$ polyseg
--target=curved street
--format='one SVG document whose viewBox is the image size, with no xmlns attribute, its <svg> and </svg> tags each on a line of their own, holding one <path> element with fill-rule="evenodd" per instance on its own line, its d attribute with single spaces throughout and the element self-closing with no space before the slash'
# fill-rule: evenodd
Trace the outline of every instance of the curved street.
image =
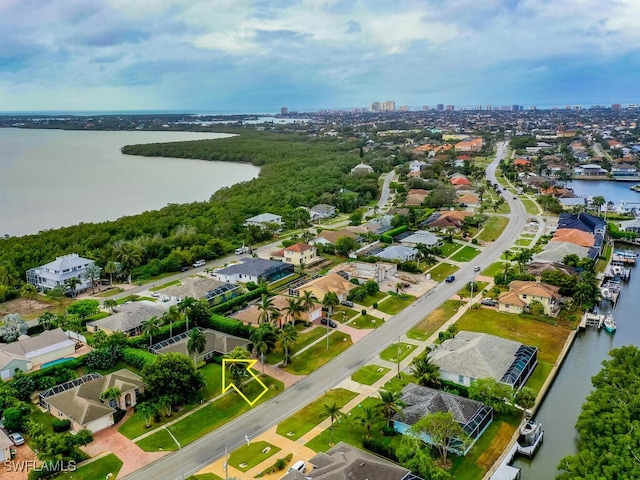
<svg viewBox="0 0 640 480">
<path fill-rule="evenodd" d="M 395 341 L 459 290 L 459 282 L 442 283 L 340 355 L 275 398 L 259 406 L 181 449 L 154 462 L 125 477 L 129 480 L 147 480 L 154 479 L 173 480 L 181 478 L 183 469 L 185 477 L 197 472 L 225 453 L 225 447 L 230 451 L 246 441 L 245 436 L 252 438 L 264 432 L 308 403 L 314 400 L 349 376 L 360 367 L 372 362 L 383 349 Z M 498 239 L 486 247 L 482 253 L 475 258 L 473 264 L 467 264 L 457 272 L 462 277 L 471 276 L 475 265 L 486 268 L 498 258 L 504 250 L 508 249 L 525 225 L 527 217 L 523 204 L 509 192 L 503 192 L 511 210 L 509 223 Z M 487 168 L 487 179 L 496 184 L 495 169 L 507 151 L 507 142 L 499 142 L 496 157 Z"/>
</svg>

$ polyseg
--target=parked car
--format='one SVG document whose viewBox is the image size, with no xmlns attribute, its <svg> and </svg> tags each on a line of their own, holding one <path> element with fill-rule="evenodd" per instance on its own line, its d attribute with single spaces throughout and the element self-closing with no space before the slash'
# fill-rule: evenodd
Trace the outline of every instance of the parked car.
<svg viewBox="0 0 640 480">
<path fill-rule="evenodd" d="M 475 266 L 474 268 L 474 272 L 480 272 L 481 269 L 480 266 Z"/>
<path fill-rule="evenodd" d="M 194 268 L 198 268 L 204 266 L 206 262 L 205 261 L 204 259 L 200 259 L 202 260 L 197 260 L 193 265 Z"/>
<path fill-rule="evenodd" d="M 483 298 L 480 303 L 483 305 L 488 306 L 496 306 L 498 302 L 497 301 L 497 300 L 489 298 Z"/>
<path fill-rule="evenodd" d="M 450 275 L 446 277 L 445 281 L 446 283 L 450 283 L 454 281 L 455 281 L 455 277 L 454 275 Z"/>
<path fill-rule="evenodd" d="M 16 447 L 17 446 L 24 445 L 25 441 L 23 437 L 20 433 L 10 433 L 9 437 Z"/>
<path fill-rule="evenodd" d="M 151 295 L 151 297 L 155 298 L 159 298 L 160 296 L 161 295 L 157 292 L 152 292 Z"/>
<path fill-rule="evenodd" d="M 321 324 L 323 325 L 327 325 L 331 328 L 337 328 L 337 326 L 338 326 L 336 322 L 326 317 L 322 317 L 321 320 Z"/>
<path fill-rule="evenodd" d="M 188 266 L 183 266 L 182 268 L 181 266 L 181 271 L 184 272 L 188 271 L 191 268 Z"/>
<path fill-rule="evenodd" d="M 345 300 L 340 302 L 341 304 L 342 305 L 350 308 L 354 307 L 354 303 L 351 301 Z"/>
</svg>

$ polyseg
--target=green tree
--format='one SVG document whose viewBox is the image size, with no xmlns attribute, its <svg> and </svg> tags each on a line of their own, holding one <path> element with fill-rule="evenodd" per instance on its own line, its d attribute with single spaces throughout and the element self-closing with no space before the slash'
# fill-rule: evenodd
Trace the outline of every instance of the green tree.
<svg viewBox="0 0 640 480">
<path fill-rule="evenodd" d="M 128 283 L 131 284 L 131 277 L 133 269 L 141 264 L 142 258 L 142 250 L 137 244 L 130 242 L 120 242 L 114 245 L 115 255 L 116 253 L 116 259 L 119 263 L 122 271 L 127 275 Z"/>
<path fill-rule="evenodd" d="M 400 393 L 391 391 L 384 390 L 380 390 L 378 393 L 380 397 L 380 401 L 382 408 L 382 413 L 386 420 L 387 429 L 390 425 L 390 421 L 393 416 L 397 413 L 401 413 L 403 404 L 400 398 Z"/>
<path fill-rule="evenodd" d="M 456 420 L 452 412 L 434 412 L 422 417 L 409 429 L 417 435 L 427 435 L 438 452 L 440 456 L 442 465 L 446 467 L 450 463 L 447 458 L 450 449 L 457 448 L 464 446 L 469 443 L 469 438 L 464 431 L 462 427 Z"/>
<path fill-rule="evenodd" d="M 529 303 L 528 308 L 529 312 L 534 315 L 543 315 L 544 313 L 544 306 L 540 301 L 536 300 L 533 300 Z"/>
<path fill-rule="evenodd" d="M 307 319 L 309 319 L 311 313 L 315 308 L 316 304 L 320 302 L 319 301 L 312 291 L 306 290 L 302 292 L 301 301 L 302 306 L 303 310 L 307 313 Z"/>
<path fill-rule="evenodd" d="M 160 329 L 159 326 L 159 318 L 156 316 L 154 316 L 142 322 L 142 330 L 149 338 L 149 346 L 153 345 L 153 335 L 157 335 Z"/>
<path fill-rule="evenodd" d="M 367 431 L 367 438 L 371 438 L 371 429 L 375 424 L 380 416 L 380 411 L 371 405 L 363 405 L 360 414 L 357 418 L 361 425 L 365 427 Z"/>
<path fill-rule="evenodd" d="M 180 301 L 177 305 L 179 311 L 183 314 L 186 321 L 186 331 L 189 331 L 189 322 L 192 310 L 197 302 L 195 298 L 190 297 L 186 297 Z"/>
<path fill-rule="evenodd" d="M 4 340 L 5 342 L 9 343 L 17 340 L 19 336 L 27 334 L 28 327 L 24 319 L 18 313 L 12 313 L 5 316 L 3 320 L 3 323 L 0 327 L 0 335 Z"/>
<path fill-rule="evenodd" d="M 198 328 L 194 328 L 188 333 L 187 350 L 188 354 L 193 356 L 194 368 L 197 368 L 197 355 L 201 354 L 205 350 L 206 344 L 206 337 L 202 331 Z"/>
<path fill-rule="evenodd" d="M 102 270 L 97 264 L 91 262 L 85 269 L 85 276 L 91 283 L 92 290 L 92 294 L 95 294 L 95 289 L 96 281 L 100 279 L 100 277 Z"/>
<path fill-rule="evenodd" d="M 330 319 L 332 315 L 334 307 L 340 304 L 340 300 L 335 292 L 327 292 L 324 296 L 322 302 L 323 306 L 327 308 L 328 316 Z"/>
<path fill-rule="evenodd" d="M 137 404 L 135 409 L 138 414 L 144 420 L 145 424 L 145 428 L 150 428 L 152 420 L 157 413 L 157 408 L 154 404 L 147 402 L 142 402 L 144 403 Z"/>
<path fill-rule="evenodd" d="M 336 240 L 335 247 L 336 254 L 346 257 L 349 253 L 358 249 L 360 245 L 356 239 L 349 237 L 341 237 Z"/>
<path fill-rule="evenodd" d="M 304 307 L 301 298 L 297 297 L 287 297 L 287 306 L 284 310 L 287 312 L 288 322 L 294 324 L 297 316 L 304 311 Z"/>
<path fill-rule="evenodd" d="M 330 428 L 330 445 L 333 445 L 333 426 L 335 421 L 338 421 L 345 416 L 340 410 L 335 401 L 330 403 L 323 403 L 323 413 L 321 416 L 330 418 L 331 423 Z"/>
<path fill-rule="evenodd" d="M 439 366 L 434 363 L 427 351 L 415 357 L 411 364 L 411 372 L 416 378 L 418 383 L 423 386 L 432 387 L 436 387 L 440 385 L 441 374 Z"/>
<path fill-rule="evenodd" d="M 279 310 L 274 306 L 273 301 L 273 297 L 271 297 L 265 293 L 261 294 L 261 299 L 258 304 L 259 316 L 259 323 L 268 323 L 272 322 L 273 317 Z"/>
<path fill-rule="evenodd" d="M 264 376 L 264 356 L 274 350 L 278 336 L 274 327 L 268 323 L 264 323 L 257 327 L 250 336 L 250 340 L 253 344 L 254 349 L 261 359 L 262 367 L 262 373 Z"/>
<path fill-rule="evenodd" d="M 77 277 L 70 277 L 64 281 L 64 285 L 66 289 L 68 289 L 70 293 L 72 298 L 75 298 L 77 295 L 77 289 L 78 285 L 81 285 L 82 281 Z"/>
<path fill-rule="evenodd" d="M 119 408 L 118 404 L 118 400 L 122 393 L 120 387 L 110 387 L 105 390 L 100 394 L 100 400 L 105 401 L 111 406 L 115 408 Z"/>
<path fill-rule="evenodd" d="M 103 301 L 103 306 L 111 311 L 111 313 L 114 313 L 115 308 L 117 307 L 118 303 L 116 300 L 112 299 L 107 299 Z"/>
<path fill-rule="evenodd" d="M 42 326 L 44 330 L 48 330 L 51 328 L 52 324 L 56 318 L 56 315 L 48 311 L 44 311 L 38 318 L 38 324 Z"/>
<path fill-rule="evenodd" d="M 87 299 L 83 300 L 80 300 L 73 303 L 67 307 L 67 313 L 71 315 L 76 315 L 82 320 L 83 320 L 99 312 L 99 301 L 91 299 Z"/>
<path fill-rule="evenodd" d="M 488 377 L 477 379 L 468 387 L 469 398 L 479 401 L 492 407 L 496 413 L 505 413 L 513 409 L 504 402 L 512 397 L 512 389 L 509 385 L 499 382 L 493 378 Z"/>
<path fill-rule="evenodd" d="M 227 362 L 226 367 L 230 375 L 235 386 L 240 390 L 242 390 L 245 380 L 250 376 L 249 373 L 246 362 Z M 245 360 L 249 358 L 249 352 L 245 349 L 241 347 L 236 347 L 224 357 L 227 359 L 232 360 Z"/>
<path fill-rule="evenodd" d="M 523 416 L 525 416 L 527 411 L 528 410 L 534 407 L 536 400 L 536 392 L 528 387 L 524 387 L 513 391 L 512 402 L 522 408 L 523 412 Z"/>
<path fill-rule="evenodd" d="M 288 364 L 290 358 L 291 352 L 297 342 L 298 338 L 298 333 L 294 325 L 287 324 L 279 331 L 279 340 L 284 352 L 284 367 Z"/>
<path fill-rule="evenodd" d="M 109 261 L 105 264 L 104 268 L 104 272 L 108 274 L 109 276 L 109 287 L 113 286 L 113 275 L 118 273 L 120 270 L 120 264 L 117 262 L 113 261 Z"/>
<path fill-rule="evenodd" d="M 395 453 L 400 464 L 415 474 L 420 476 L 425 479 L 434 480 L 449 480 L 452 478 L 450 474 L 437 466 L 429 450 L 421 440 L 416 436 L 409 433 L 403 435 L 396 449 Z"/>
<path fill-rule="evenodd" d="M 170 327 L 170 337 L 173 337 L 173 333 L 172 330 L 174 322 L 178 322 L 183 319 L 183 315 L 175 304 L 169 307 L 168 312 L 165 312 L 161 318 L 162 319 L 162 323 L 166 325 L 168 323 Z"/>
<path fill-rule="evenodd" d="M 33 302 L 37 296 L 38 292 L 35 286 L 31 284 L 27 283 L 22 286 L 21 291 L 21 295 L 26 298 L 29 302 L 29 309 L 32 310 L 33 308 Z"/>
<path fill-rule="evenodd" d="M 187 355 L 181 353 L 171 352 L 156 357 L 155 361 L 144 366 L 141 373 L 143 379 L 147 385 L 149 397 L 167 395 L 176 398 L 177 404 L 195 401 L 204 386 L 204 381 L 202 376 L 195 369 L 191 360 Z"/>
</svg>

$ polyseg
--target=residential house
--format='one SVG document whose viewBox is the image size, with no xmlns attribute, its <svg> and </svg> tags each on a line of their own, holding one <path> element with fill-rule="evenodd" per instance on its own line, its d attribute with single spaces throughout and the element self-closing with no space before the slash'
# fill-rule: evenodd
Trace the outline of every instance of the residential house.
<svg viewBox="0 0 640 480">
<path fill-rule="evenodd" d="M 524 385 L 536 366 L 538 349 L 534 347 L 524 345 L 518 342 L 483 333 L 460 331 L 454 338 L 446 340 L 429 354 L 433 362 L 440 367 L 442 379 L 468 387 L 477 379 L 486 378 L 491 378 L 517 389 Z"/>
<path fill-rule="evenodd" d="M 480 200 L 479 196 L 473 193 L 465 193 L 461 195 L 456 199 L 456 202 L 462 206 L 475 206 L 479 205 Z"/>
<path fill-rule="evenodd" d="M 348 238 L 357 239 L 357 235 L 349 230 L 345 229 L 335 231 L 331 230 L 324 230 L 317 235 L 314 239 L 310 241 L 310 245 L 335 245 L 338 239 L 344 237 Z"/>
<path fill-rule="evenodd" d="M 76 344 L 73 340 L 69 339 L 61 328 L 51 330 L 47 330 L 39 335 L 32 337 L 25 335 L 20 337 L 17 341 L 4 345 L 0 345 L 0 352 L 13 356 L 17 360 L 23 358 L 27 359 L 31 369 L 39 366 L 74 354 Z"/>
<path fill-rule="evenodd" d="M 466 177 L 461 175 L 457 175 L 459 176 L 454 176 L 450 179 L 450 183 L 453 185 L 471 185 L 472 182 Z"/>
<path fill-rule="evenodd" d="M 210 359 L 214 356 L 222 356 L 228 354 L 237 347 L 247 348 L 250 343 L 249 340 L 214 330 L 196 327 L 205 336 L 205 347 L 203 351 L 198 353 L 196 357 L 197 361 L 205 361 Z M 181 353 L 191 356 L 188 352 L 187 347 L 190 331 L 184 332 L 157 343 L 149 347 L 149 351 L 154 354 Z"/>
<path fill-rule="evenodd" d="M 239 263 L 235 263 L 215 271 L 212 276 L 223 282 L 234 283 L 243 283 L 252 282 L 257 283 L 262 279 L 271 282 L 292 274 L 294 270 L 293 265 L 287 263 L 257 258 L 242 258 Z"/>
<path fill-rule="evenodd" d="M 432 215 L 423 223 L 418 226 L 422 227 L 427 226 L 428 228 L 444 230 L 450 227 L 457 229 L 461 228 L 463 226 L 465 218 L 473 215 L 473 213 L 464 211 L 455 211 L 447 211 L 437 212 Z"/>
<path fill-rule="evenodd" d="M 30 269 L 26 273 L 26 282 L 36 287 L 38 291 L 43 292 L 49 291 L 59 286 L 64 287 L 67 292 L 69 289 L 65 282 L 72 278 L 77 278 L 79 282 L 75 288 L 76 292 L 81 292 L 91 287 L 91 279 L 87 278 L 86 274 L 86 270 L 89 265 L 93 265 L 95 261 L 81 257 L 77 254 L 73 253 L 68 255 L 60 256 L 53 261 L 42 266 Z"/>
<path fill-rule="evenodd" d="M 32 364 L 30 360 L 23 355 L 19 355 L 5 352 L 0 349 L 0 380 L 6 381 L 12 378 L 17 371 L 26 372 L 30 371 L 32 368 Z"/>
<path fill-rule="evenodd" d="M 637 168 L 632 165 L 627 165 L 622 164 L 618 165 L 612 166 L 611 171 L 612 176 L 617 180 L 623 180 L 636 181 L 639 179 L 640 175 Z"/>
<path fill-rule="evenodd" d="M 397 264 L 393 263 L 381 262 L 372 263 L 355 261 L 357 262 L 349 262 L 345 263 L 340 266 L 342 272 L 348 273 L 349 279 L 356 278 L 363 280 L 373 280 L 379 283 L 396 276 L 398 271 Z"/>
<path fill-rule="evenodd" d="M 558 293 L 560 287 L 551 285 L 537 281 L 514 281 L 509 284 L 509 292 L 503 293 L 498 299 L 498 308 L 500 312 L 521 314 L 527 311 L 529 304 L 534 300 L 540 302 L 544 308 L 544 315 L 556 317 L 560 310 L 562 297 Z"/>
<path fill-rule="evenodd" d="M 428 231 L 424 230 L 418 230 L 412 234 L 400 240 L 400 244 L 407 247 L 415 247 L 419 245 L 423 245 L 428 248 L 433 248 L 437 246 L 441 239 L 434 234 Z"/>
<path fill-rule="evenodd" d="M 283 227 L 284 223 L 281 216 L 269 213 L 265 213 L 252 217 L 246 220 L 243 225 L 247 227 L 250 226 L 254 226 L 262 228 L 267 228 L 273 224 L 277 225 L 279 227 Z"/>
<path fill-rule="evenodd" d="M 257 325 L 260 323 L 260 319 L 262 312 L 257 304 L 253 304 L 244 309 L 234 313 L 231 316 L 236 319 L 252 325 Z M 290 297 L 283 295 L 277 295 L 272 298 L 272 305 L 282 313 L 281 321 L 287 321 L 287 308 Z M 321 303 L 316 303 L 310 311 L 304 311 L 299 314 L 297 318 L 307 322 L 312 322 L 322 316 L 322 307 Z M 323 300 L 319 297 L 319 301 Z"/>
<path fill-rule="evenodd" d="M 411 173 L 418 173 L 425 169 L 428 165 L 428 163 L 424 161 L 420 160 L 414 160 L 409 163 L 409 168 Z"/>
<path fill-rule="evenodd" d="M 304 243 L 297 243 L 288 247 L 283 250 L 284 256 L 284 262 L 294 265 L 310 265 L 320 260 L 320 259 L 317 255 L 316 249 L 314 246 Z"/>
<path fill-rule="evenodd" d="M 241 289 L 238 285 L 231 283 L 227 283 L 211 278 L 196 275 L 194 276 L 185 277 L 180 280 L 181 284 L 172 286 L 162 289 L 162 294 L 168 296 L 181 299 L 189 297 L 196 299 L 205 299 L 212 303 L 218 301 L 225 301 L 239 294 Z"/>
<path fill-rule="evenodd" d="M 310 208 L 310 212 L 313 219 L 317 219 L 328 218 L 333 217 L 336 213 L 336 207 L 332 205 L 324 204 L 318 204 Z"/>
<path fill-rule="evenodd" d="M 351 173 L 356 174 L 369 174 L 374 172 L 374 168 L 369 165 L 362 163 L 361 163 L 351 168 Z"/>
<path fill-rule="evenodd" d="M 527 169 L 531 167 L 531 161 L 529 158 L 523 157 L 519 157 L 514 160 L 514 166 L 520 169 Z"/>
<path fill-rule="evenodd" d="M 423 480 L 411 473 L 411 471 L 384 458 L 359 449 L 343 442 L 340 442 L 325 452 L 320 452 L 306 462 L 313 467 L 310 471 L 302 472 L 291 469 L 280 480 Z"/>
<path fill-rule="evenodd" d="M 83 429 L 87 429 L 94 433 L 114 424 L 114 414 L 117 408 L 123 410 L 135 406 L 139 394 L 144 392 L 144 382 L 140 376 L 126 369 L 122 369 L 105 376 L 96 373 L 92 373 L 48 389 L 40 394 L 40 405 L 52 415 L 59 420 L 67 419 L 71 421 L 71 431 L 76 433 Z M 102 393 L 111 388 L 116 388 L 120 390 L 118 398 L 104 401 L 100 398 Z"/>
<path fill-rule="evenodd" d="M 11 450 L 13 446 L 13 442 L 4 431 L 0 430 L 0 462 L 11 461 Z"/>
<path fill-rule="evenodd" d="M 569 197 L 567 198 L 559 198 L 558 200 L 562 206 L 564 210 L 569 210 L 577 207 L 582 208 L 586 207 L 586 198 L 582 197 Z"/>
<path fill-rule="evenodd" d="M 582 258 L 588 257 L 590 249 L 585 247 L 582 247 L 570 242 L 556 242 L 548 242 L 543 248 L 542 252 L 533 255 L 532 260 L 536 262 L 544 262 L 542 263 L 556 262 L 560 263 L 568 254 L 575 254 Z"/>
<path fill-rule="evenodd" d="M 577 176 L 600 177 L 606 177 L 608 173 L 607 170 L 603 169 L 601 166 L 593 164 L 587 164 L 580 167 L 575 167 L 573 171 L 573 175 Z"/>
<path fill-rule="evenodd" d="M 98 320 L 88 322 L 86 326 L 89 332 L 103 331 L 108 334 L 119 332 L 129 336 L 139 335 L 142 331 L 144 322 L 153 317 L 160 317 L 168 310 L 164 306 L 148 301 L 141 301 L 119 305 L 112 315 Z"/>
<path fill-rule="evenodd" d="M 493 420 L 493 408 L 478 401 L 473 400 L 430 388 L 410 383 L 402 389 L 399 399 L 403 406 L 402 412 L 396 413 L 392 418 L 394 431 L 404 435 L 410 427 L 429 414 L 438 413 L 452 413 L 456 422 L 460 425 L 469 438 L 470 442 L 464 443 L 460 440 L 454 441 L 449 449 L 453 453 L 465 456 Z M 428 435 L 423 433 L 420 438 L 426 443 L 433 444 L 432 440 Z"/>
<path fill-rule="evenodd" d="M 629 232 L 633 232 L 639 234 L 640 234 L 640 219 L 638 218 L 637 218 L 633 220 L 623 221 L 619 222 L 619 229 L 622 231 Z"/>
<path fill-rule="evenodd" d="M 483 146 L 483 140 L 480 136 L 475 138 L 470 138 L 462 141 L 455 144 L 455 152 L 478 152 L 482 150 Z"/>
<path fill-rule="evenodd" d="M 421 206 L 424 202 L 426 198 L 430 195 L 430 191 L 423 189 L 410 189 L 407 194 L 407 196 L 405 201 L 405 205 L 410 206 Z"/>
<path fill-rule="evenodd" d="M 575 244 L 584 247 L 590 248 L 594 246 L 595 242 L 595 238 L 594 234 L 575 228 L 563 228 L 556 231 L 550 241 L 567 242 Z"/>
<path fill-rule="evenodd" d="M 321 302 L 327 293 L 331 292 L 335 293 L 340 301 L 346 300 L 349 292 L 356 286 L 340 275 L 336 273 L 330 273 L 328 275 L 316 278 L 300 286 L 295 288 L 294 293 L 299 296 L 303 296 L 305 291 L 311 291 Z"/>
<path fill-rule="evenodd" d="M 390 245 L 380 252 L 374 255 L 381 259 L 391 260 L 398 261 L 402 262 L 415 260 L 419 254 L 419 252 L 417 249 L 405 246 L 399 245 Z"/>
</svg>

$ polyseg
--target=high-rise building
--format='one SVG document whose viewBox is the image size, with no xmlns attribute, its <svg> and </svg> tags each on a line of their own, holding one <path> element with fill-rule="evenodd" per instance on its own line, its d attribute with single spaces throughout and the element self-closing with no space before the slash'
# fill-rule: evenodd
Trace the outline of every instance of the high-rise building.
<svg viewBox="0 0 640 480">
<path fill-rule="evenodd" d="M 430 107 L 426 105 L 424 105 L 423 107 L 422 105 L 422 110 L 425 111 L 429 111 L 430 109 Z"/>
<path fill-rule="evenodd" d="M 393 101 L 388 100 L 383 103 L 383 110 L 392 112 L 395 111 L 396 107 L 396 105 L 394 101 Z"/>
<path fill-rule="evenodd" d="M 617 103 L 611 105 L 611 110 L 616 111 L 620 111 L 621 109 L 621 104 Z"/>
<path fill-rule="evenodd" d="M 371 105 L 371 111 L 376 112 L 381 111 L 382 109 L 382 103 L 380 102 L 373 102 Z"/>
<path fill-rule="evenodd" d="M 454 111 L 455 109 L 454 105 L 446 105 L 446 110 L 449 111 Z"/>
<path fill-rule="evenodd" d="M 485 109 L 488 111 L 491 111 L 492 109 L 492 105 L 488 104 Z"/>
<path fill-rule="evenodd" d="M 408 105 L 404 105 L 399 107 L 399 111 L 405 112 L 409 111 L 409 107 Z"/>
<path fill-rule="evenodd" d="M 444 104 L 437 104 L 437 107 L 436 107 L 438 111 L 443 111 L 444 109 Z"/>
<path fill-rule="evenodd" d="M 288 113 L 288 107 L 281 107 L 280 111 L 281 115 L 287 115 Z"/>
</svg>

